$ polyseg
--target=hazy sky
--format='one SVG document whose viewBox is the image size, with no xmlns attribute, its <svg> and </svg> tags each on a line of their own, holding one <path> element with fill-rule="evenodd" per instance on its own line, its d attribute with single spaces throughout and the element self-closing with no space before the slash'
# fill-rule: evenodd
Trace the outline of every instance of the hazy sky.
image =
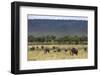
<svg viewBox="0 0 100 76">
<path fill-rule="evenodd" d="M 38 36 L 55 35 L 53 36 L 62 37 L 68 35 L 79 35 L 77 36 L 87 35 L 88 19 L 87 17 L 73 16 L 65 16 L 67 17 L 61 16 L 39 16 L 29 15 L 28 18 L 28 33 L 29 35 Z"/>
<path fill-rule="evenodd" d="M 46 19 L 53 20 L 51 19 L 56 20 L 87 20 L 89 19 L 85 16 L 52 16 L 54 15 L 49 16 L 45 15 L 46 16 L 40 15 L 28 15 L 28 19 Z"/>
</svg>

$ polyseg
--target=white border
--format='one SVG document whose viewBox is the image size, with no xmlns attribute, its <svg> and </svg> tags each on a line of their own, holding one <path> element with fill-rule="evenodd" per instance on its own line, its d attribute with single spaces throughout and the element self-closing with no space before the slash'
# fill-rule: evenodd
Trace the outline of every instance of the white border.
<svg viewBox="0 0 100 76">
<path fill-rule="evenodd" d="M 69 67 L 73 67 L 86 66 L 93 66 L 94 64 L 94 11 L 86 10 L 80 10 L 68 9 L 64 9 L 50 8 L 34 7 L 27 7 L 23 6 L 25 7 L 20 7 L 20 70 L 38 69 L 51 68 Z M 52 60 L 46 61 L 27 61 L 27 14 L 31 14 L 44 15 L 55 15 L 70 16 L 87 16 L 88 18 L 88 59 L 80 59 L 64 60 L 54 60 L 50 61 Z"/>
</svg>

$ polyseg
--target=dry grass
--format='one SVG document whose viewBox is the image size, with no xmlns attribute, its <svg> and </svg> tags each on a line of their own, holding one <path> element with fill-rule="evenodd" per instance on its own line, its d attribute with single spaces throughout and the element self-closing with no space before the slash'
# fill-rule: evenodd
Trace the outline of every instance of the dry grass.
<svg viewBox="0 0 100 76">
<path fill-rule="evenodd" d="M 62 59 L 60 60 L 65 59 L 84 59 L 88 58 L 88 51 L 83 51 L 85 50 L 81 48 L 87 47 L 87 45 L 43 45 L 45 47 L 53 48 L 51 47 L 55 46 L 61 48 L 65 48 L 69 49 L 73 47 L 78 48 L 78 55 L 72 55 L 74 56 L 70 55 L 70 50 L 69 50 L 66 52 L 62 50 L 61 52 L 54 52 L 54 50 L 50 50 L 50 53 L 45 54 L 43 50 L 37 50 L 31 51 L 33 50 L 28 50 L 28 60 L 31 61 L 44 60 L 56 60 L 60 59 L 58 60 Z M 29 48 L 33 46 L 35 47 L 38 46 L 40 48 L 42 45 L 32 45 L 27 47 Z"/>
</svg>

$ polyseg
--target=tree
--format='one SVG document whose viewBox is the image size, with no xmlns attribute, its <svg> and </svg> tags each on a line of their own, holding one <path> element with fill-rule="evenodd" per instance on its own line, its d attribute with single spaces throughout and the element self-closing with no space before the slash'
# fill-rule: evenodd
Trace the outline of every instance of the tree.
<svg viewBox="0 0 100 76">
<path fill-rule="evenodd" d="M 56 40 L 56 36 L 51 35 L 51 40 Z"/>
<path fill-rule="evenodd" d="M 79 36 L 73 36 L 72 39 L 73 42 L 75 42 L 75 44 L 79 44 L 80 38 Z"/>
<path fill-rule="evenodd" d="M 34 41 L 34 37 L 31 35 L 29 35 L 28 38 L 28 42 L 33 42 Z"/>
<path fill-rule="evenodd" d="M 81 36 L 80 38 L 80 42 L 84 44 L 85 43 L 86 45 L 88 40 L 87 36 Z"/>
</svg>

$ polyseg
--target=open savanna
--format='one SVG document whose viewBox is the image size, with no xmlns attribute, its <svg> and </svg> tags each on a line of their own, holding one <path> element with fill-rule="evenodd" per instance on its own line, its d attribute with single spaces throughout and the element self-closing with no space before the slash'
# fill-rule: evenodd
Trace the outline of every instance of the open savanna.
<svg viewBox="0 0 100 76">
<path fill-rule="evenodd" d="M 84 50 L 84 48 L 87 48 L 87 45 L 28 45 L 28 61 L 32 61 L 43 60 L 58 60 L 62 59 L 60 60 L 65 59 L 84 59 L 88 58 L 88 50 Z M 70 55 L 70 51 L 72 47 L 73 48 L 74 47 L 78 49 L 78 55 L 77 55 L 73 54 L 75 55 Z M 61 49 L 61 48 L 65 48 L 69 50 L 66 52 L 63 50 L 62 50 L 59 52 L 56 51 L 56 48 L 55 50 L 51 49 L 53 46 L 58 47 Z M 50 52 L 45 54 L 43 49 L 41 49 L 41 46 L 48 47 L 50 50 L 51 48 Z M 38 47 L 38 50 L 30 50 L 31 47 Z"/>
</svg>

